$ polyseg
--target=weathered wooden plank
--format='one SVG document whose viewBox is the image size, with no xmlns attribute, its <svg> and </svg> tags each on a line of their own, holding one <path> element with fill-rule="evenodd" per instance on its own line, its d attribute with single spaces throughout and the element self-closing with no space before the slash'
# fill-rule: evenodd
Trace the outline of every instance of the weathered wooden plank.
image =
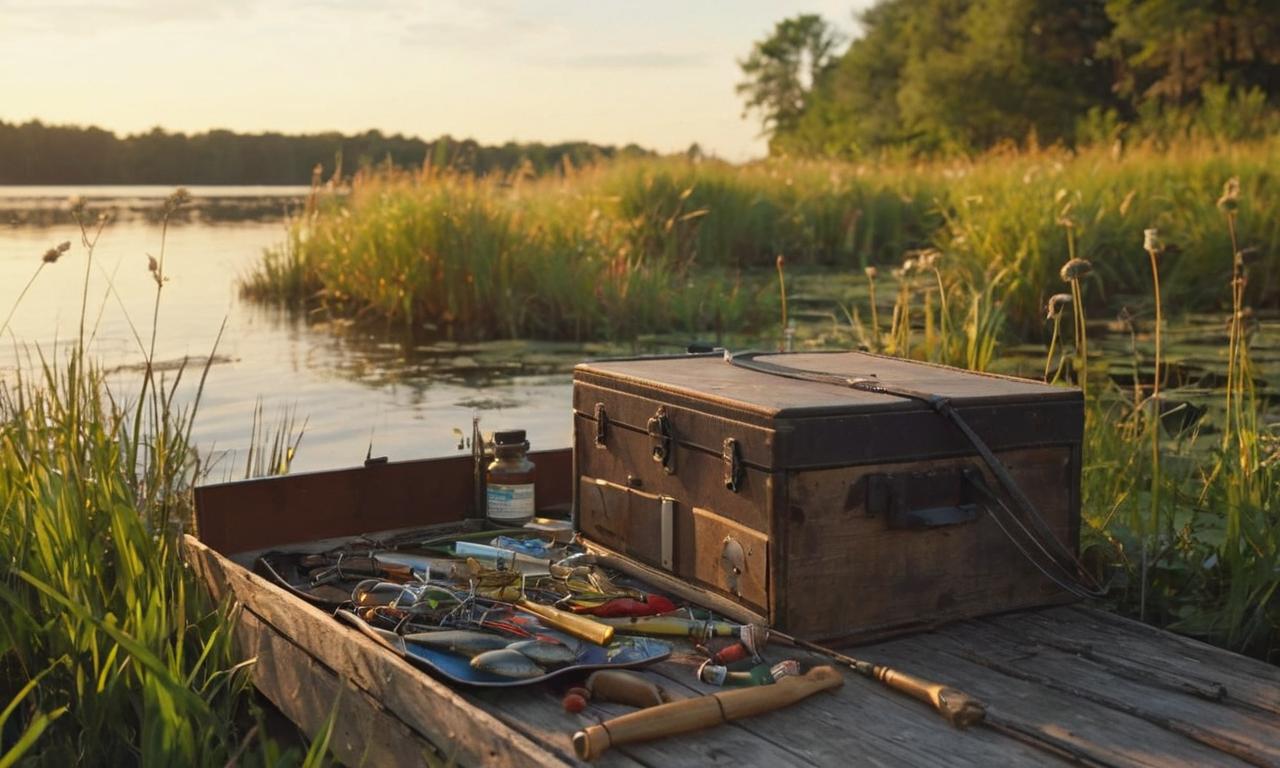
<svg viewBox="0 0 1280 768">
<path fill-rule="evenodd" d="M 1053 756 L 985 729 L 959 730 L 951 727 L 931 710 L 872 681 L 845 671 L 845 686 L 808 700 L 796 706 L 737 723 L 805 761 L 821 766 L 854 763 L 900 766 L 972 766 L 1054 764 Z M 674 682 L 703 694 L 720 690 L 695 679 L 692 667 L 667 661 L 652 668 L 669 688 Z M 788 649 L 784 654 L 806 667 L 832 663 L 823 656 Z M 770 653 L 770 659 L 781 659 L 785 649 L 778 648 Z"/>
<path fill-rule="evenodd" d="M 242 653 L 257 660 L 253 668 L 253 681 L 258 690 L 295 724 L 313 738 L 317 736 L 335 707 L 336 713 L 328 747 L 336 757 L 347 766 L 414 766 L 427 764 L 433 756 L 438 763 L 448 758 L 363 691 L 343 681 L 250 612 L 241 612 L 236 625 L 237 644 Z"/>
<path fill-rule="evenodd" d="M 1074 607 L 1028 615 L 1052 631 L 1092 646 L 1096 650 L 1128 660 L 1175 669 L 1178 675 L 1191 678 L 1206 684 L 1220 683 L 1228 690 L 1224 701 L 1229 704 L 1241 703 L 1280 715 L 1280 668 L 1189 638 L 1096 609 Z"/>
<path fill-rule="evenodd" d="M 1070 748 L 1091 761 L 1102 765 L 1159 766 L 1178 764 L 1244 766 L 1243 761 L 1128 713 L 1016 676 L 1006 675 L 974 661 L 971 654 L 980 653 L 981 645 L 968 631 L 981 620 L 947 627 L 943 632 L 921 634 L 858 650 L 859 657 L 899 667 L 961 689 L 984 700 L 995 717 L 1016 727 L 1022 732 Z"/>
<path fill-rule="evenodd" d="M 522 733 L 564 761 L 579 765 L 586 765 L 577 759 L 572 746 L 572 734 L 581 728 L 604 719 L 596 709 L 590 709 L 578 714 L 567 713 L 562 708 L 559 698 L 546 686 L 529 686 L 519 688 L 497 689 L 476 689 L 468 692 L 468 698 L 514 729 Z M 612 750 L 591 764 L 602 768 L 621 767 L 629 768 L 641 765 L 624 750 Z"/>
<path fill-rule="evenodd" d="M 565 764 L 524 735 L 509 728 L 482 708 L 476 707 L 461 694 L 386 651 L 385 647 L 352 628 L 341 624 L 321 610 L 297 600 L 278 587 L 236 565 L 188 535 L 184 541 L 187 558 L 208 583 L 219 584 L 262 621 L 378 701 L 427 740 L 447 752 L 453 750 L 461 764 L 502 766 L 555 765 Z"/>
<path fill-rule="evenodd" d="M 953 635 L 952 642 L 964 643 L 956 652 L 974 662 L 1005 675 L 1027 680 L 1102 706 L 1129 714 L 1256 765 L 1280 764 L 1280 733 L 1273 715 L 1242 711 L 1182 692 L 1174 691 L 1163 685 L 1118 676 L 1104 665 L 1026 637 L 993 621 L 972 622 L 963 628 L 963 640 Z"/>
</svg>

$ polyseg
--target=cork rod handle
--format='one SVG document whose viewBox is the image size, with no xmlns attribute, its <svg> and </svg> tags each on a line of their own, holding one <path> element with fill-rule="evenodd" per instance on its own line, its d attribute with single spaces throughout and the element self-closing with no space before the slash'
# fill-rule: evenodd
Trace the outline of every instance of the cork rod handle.
<svg viewBox="0 0 1280 768">
<path fill-rule="evenodd" d="M 696 731 L 734 720 L 783 708 L 819 692 L 839 687 L 843 682 L 843 675 L 833 667 L 823 666 L 812 669 L 803 676 L 784 677 L 775 684 L 722 692 L 664 704 L 626 714 L 586 728 L 576 733 L 573 738 L 575 751 L 582 760 L 593 760 L 612 747 Z"/>
</svg>

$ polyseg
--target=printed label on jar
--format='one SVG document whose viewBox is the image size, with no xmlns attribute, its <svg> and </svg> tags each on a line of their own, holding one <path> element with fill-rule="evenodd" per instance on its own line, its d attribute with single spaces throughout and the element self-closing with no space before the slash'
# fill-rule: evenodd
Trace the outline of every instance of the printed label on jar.
<svg viewBox="0 0 1280 768">
<path fill-rule="evenodd" d="M 501 520 L 522 521 L 534 516 L 535 508 L 534 484 L 509 485 L 503 484 L 488 484 L 487 489 L 487 516 L 492 519 Z"/>
</svg>

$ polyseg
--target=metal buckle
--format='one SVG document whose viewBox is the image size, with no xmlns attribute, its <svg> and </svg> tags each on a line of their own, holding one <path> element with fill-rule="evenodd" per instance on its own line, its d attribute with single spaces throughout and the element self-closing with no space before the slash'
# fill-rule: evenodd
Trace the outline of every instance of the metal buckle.
<svg viewBox="0 0 1280 768">
<path fill-rule="evenodd" d="M 647 433 L 653 440 L 651 455 L 654 461 L 660 463 L 667 474 L 674 474 L 675 470 L 674 453 L 674 442 L 666 408 L 661 405 L 647 423 Z"/>
</svg>

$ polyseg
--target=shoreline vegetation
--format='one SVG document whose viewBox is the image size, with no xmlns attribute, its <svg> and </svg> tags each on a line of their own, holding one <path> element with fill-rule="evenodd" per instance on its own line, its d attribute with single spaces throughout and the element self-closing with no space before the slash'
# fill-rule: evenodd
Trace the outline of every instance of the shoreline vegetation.
<svg viewBox="0 0 1280 768">
<path fill-rule="evenodd" d="M 1232 145 L 1194 140 L 1170 146 L 992 151 L 976 159 L 869 164 L 780 159 L 739 166 L 706 159 L 669 158 L 596 164 L 555 177 L 475 177 L 429 166 L 419 171 L 373 170 L 317 185 L 305 209 L 291 220 L 286 244 L 265 254 L 258 267 L 240 281 L 244 295 L 464 339 L 524 337 L 581 340 L 626 340 L 645 329 L 661 328 L 692 333 L 760 329 L 779 315 L 777 291 L 767 283 L 781 254 L 789 267 L 861 273 L 867 267 L 882 269 L 886 280 L 910 253 L 939 250 L 944 279 L 997 283 L 1004 341 L 1045 341 L 1044 305 L 1059 289 L 1058 268 L 1077 252 L 1094 263 L 1086 307 L 1112 313 L 1120 303 L 1145 307 L 1151 283 L 1146 264 L 1128 257 L 1131 234 L 1153 226 L 1168 233 L 1161 282 L 1180 312 L 1219 310 L 1231 304 L 1217 289 L 1218 194 L 1223 178 L 1240 177 L 1256 273 L 1243 299 L 1252 306 L 1275 306 L 1280 296 L 1280 217 L 1272 215 L 1278 179 L 1266 169 L 1280 166 L 1280 139 Z M 1062 236 L 1064 220 L 1073 223 L 1071 244 Z"/>
<path fill-rule="evenodd" d="M 419 168 L 428 163 L 478 175 L 509 173 L 518 169 L 539 174 L 557 172 L 565 163 L 576 165 L 617 158 L 653 156 L 653 152 L 632 144 L 620 147 L 575 140 L 550 144 L 533 142 L 484 145 L 472 139 L 457 139 L 446 134 L 431 140 L 371 130 L 354 135 L 331 132 L 308 134 L 240 133 L 219 129 L 189 134 L 156 127 L 147 132 L 120 136 L 95 126 L 57 125 L 34 121 L 11 123 L 0 120 L 0 185 L 307 185 L 317 164 L 333 169 L 378 167 Z"/>
<path fill-rule="evenodd" d="M 87 342 L 96 332 L 88 285 L 96 246 L 108 224 L 107 216 L 89 212 L 82 201 L 72 201 L 71 214 L 80 225 L 78 243 L 64 242 L 33 258 L 32 285 L 46 269 L 74 269 L 84 260 L 79 333 L 66 352 L 27 349 L 28 365 L 0 386 L 0 602 L 7 618 L 0 625 L 0 765 L 321 765 L 326 757 L 329 728 L 306 751 L 283 746 L 267 734 L 263 715 L 252 701 L 251 660 L 241 661 L 232 643 L 237 610 L 229 603 L 215 604 L 180 556 L 180 536 L 191 524 L 193 487 L 209 468 L 190 437 L 208 369 L 160 372 L 152 366 L 164 282 L 164 236 L 170 216 L 189 200 L 181 189 L 167 200 L 158 256 L 146 261 L 157 286 L 149 336 L 131 321 L 138 352 L 147 363 L 135 382 L 110 387 L 104 372 L 86 356 Z M 285 472 L 298 439 L 288 419 L 272 434 L 257 415 L 247 474 Z M 183 376 L 200 378 L 194 401 L 180 405 L 174 399 Z M 0 337 L 27 293 L 25 289 L 0 323 Z"/>
</svg>

